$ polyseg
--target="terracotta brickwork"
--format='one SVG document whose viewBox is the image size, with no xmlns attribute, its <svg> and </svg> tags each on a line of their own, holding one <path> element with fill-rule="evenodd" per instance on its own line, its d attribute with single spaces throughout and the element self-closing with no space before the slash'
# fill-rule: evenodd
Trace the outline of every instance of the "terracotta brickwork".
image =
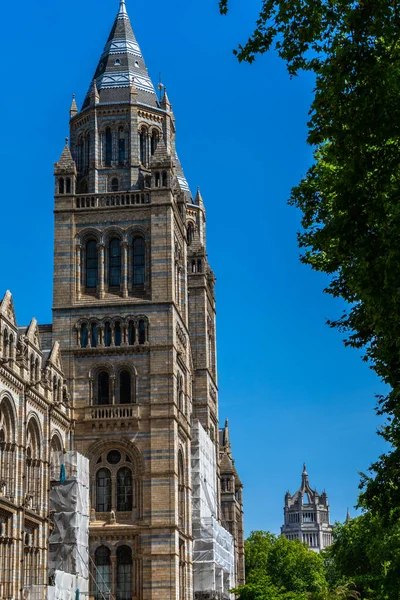
<svg viewBox="0 0 400 600">
<path fill-rule="evenodd" d="M 70 413 L 69 400 L 58 342 L 48 349 L 48 331 L 42 331 L 34 318 L 27 328 L 18 327 L 11 294 L 7 292 L 0 304 L 0 574 L 0 598 L 13 598 L 19 600 L 26 596 L 25 590 L 36 589 L 38 598 L 46 598 L 47 572 L 47 559 L 49 528 L 48 521 L 49 511 L 48 494 L 51 476 L 59 476 L 60 467 L 53 454 L 69 447 Z"/>
</svg>

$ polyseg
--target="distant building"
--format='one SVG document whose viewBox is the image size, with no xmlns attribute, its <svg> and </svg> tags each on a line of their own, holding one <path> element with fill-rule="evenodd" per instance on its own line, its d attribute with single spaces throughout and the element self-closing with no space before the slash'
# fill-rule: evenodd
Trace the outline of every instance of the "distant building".
<svg viewBox="0 0 400 600">
<path fill-rule="evenodd" d="M 281 532 L 287 539 L 292 540 L 299 539 L 307 544 L 314 551 L 319 552 L 332 544 L 332 526 L 330 523 L 330 514 L 327 493 L 324 491 L 321 495 L 310 487 L 306 465 L 304 465 L 301 487 L 293 496 L 288 491 L 285 496 L 284 519 L 284 524 L 281 528 Z"/>
</svg>

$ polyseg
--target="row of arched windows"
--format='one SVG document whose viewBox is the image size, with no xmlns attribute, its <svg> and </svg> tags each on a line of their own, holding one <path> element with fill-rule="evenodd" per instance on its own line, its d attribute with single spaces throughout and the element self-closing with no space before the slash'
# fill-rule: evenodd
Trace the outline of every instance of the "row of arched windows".
<svg viewBox="0 0 400 600">
<path fill-rule="evenodd" d="M 117 600 L 131 600 L 133 593 L 133 568 L 132 549 L 127 546 L 118 546 L 116 554 L 116 564 L 115 581 L 112 580 L 113 575 L 111 551 L 108 547 L 103 545 L 97 548 L 95 552 L 94 561 L 95 566 L 94 573 L 95 590 L 93 590 L 93 596 L 98 600 L 102 600 L 113 597 Z"/>
<path fill-rule="evenodd" d="M 13 333 L 6 328 L 5 327 L 2 334 L 0 337 L 0 357 L 6 359 L 14 359 L 15 342 L 15 338 Z"/>
<path fill-rule="evenodd" d="M 140 318 L 130 318 L 124 320 L 116 318 L 110 321 L 106 320 L 103 322 L 93 321 L 81 323 L 77 329 L 78 333 L 78 337 L 77 344 L 82 348 L 112 347 L 143 345 L 148 342 L 148 321 L 144 317 Z"/>
<path fill-rule="evenodd" d="M 153 156 L 157 147 L 159 141 L 160 135 L 158 130 L 149 131 L 146 127 L 142 126 L 139 133 L 139 141 L 140 161 L 144 166 L 148 166 L 150 161 L 150 156 Z"/>
<path fill-rule="evenodd" d="M 98 405 L 123 404 L 133 404 L 136 400 L 136 383 L 134 375 L 128 370 L 123 370 L 119 371 L 115 379 L 110 377 L 110 373 L 106 370 L 101 370 L 97 372 L 94 384 L 94 400 L 93 404 Z"/>
<path fill-rule="evenodd" d="M 105 280 L 105 284 L 112 288 L 120 289 L 122 281 L 122 241 L 118 238 L 112 238 L 106 247 L 105 263 L 107 267 L 104 274 Z M 96 289 L 100 281 L 100 269 L 99 250 L 97 240 L 93 239 L 89 239 L 85 245 L 85 270 L 83 276 L 84 284 L 87 289 Z M 132 269 L 131 277 L 133 286 L 144 285 L 145 281 L 145 265 L 146 259 L 145 242 L 143 237 L 138 236 L 133 238 L 131 259 Z"/>
<path fill-rule="evenodd" d="M 72 190 L 71 185 L 71 178 L 69 177 L 65 178 L 61 177 L 59 178 L 58 179 L 58 192 L 60 195 L 65 194 L 71 194 Z"/>
</svg>

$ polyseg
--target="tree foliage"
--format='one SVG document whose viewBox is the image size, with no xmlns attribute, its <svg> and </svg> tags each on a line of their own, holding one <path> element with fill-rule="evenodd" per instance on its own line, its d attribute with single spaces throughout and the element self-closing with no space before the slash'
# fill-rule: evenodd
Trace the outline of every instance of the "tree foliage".
<svg viewBox="0 0 400 600">
<path fill-rule="evenodd" d="M 302 230 L 298 237 L 304 263 L 330 276 L 326 292 L 345 301 L 347 308 L 340 317 L 329 321 L 329 325 L 343 332 L 346 345 L 363 350 L 365 359 L 389 387 L 389 394 L 378 398 L 378 414 L 388 417 L 380 432 L 392 447 L 371 468 L 370 475 L 363 475 L 363 504 L 392 523 L 399 518 L 400 502 L 400 179 L 400 0 L 263 0 L 261 12 L 254 32 L 246 44 L 236 51 L 239 60 L 252 62 L 258 54 L 274 48 L 285 62 L 291 77 L 303 70 L 315 73 L 315 93 L 310 112 L 308 141 L 315 149 L 315 161 L 299 185 L 292 190 L 290 202 L 302 210 Z M 220 9 L 224 14 L 228 9 L 228 0 L 221 0 Z"/>
<path fill-rule="evenodd" d="M 360 593 L 362 598 L 378 600 L 400 600 L 400 524 L 397 523 L 389 527 L 383 526 L 382 521 L 379 517 L 368 512 L 344 524 L 336 524 L 334 530 L 334 542 L 326 554 L 327 577 L 331 584 L 337 584 L 341 581 L 351 579 Z"/>
</svg>

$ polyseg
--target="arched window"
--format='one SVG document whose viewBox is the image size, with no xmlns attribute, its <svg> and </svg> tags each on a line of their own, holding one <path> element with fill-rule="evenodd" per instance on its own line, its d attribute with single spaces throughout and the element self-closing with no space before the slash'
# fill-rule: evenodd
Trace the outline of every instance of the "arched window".
<svg viewBox="0 0 400 600">
<path fill-rule="evenodd" d="M 80 339 L 81 344 L 81 348 L 86 348 L 88 344 L 88 328 L 86 323 L 83 323 L 81 326 Z"/>
<path fill-rule="evenodd" d="M 105 347 L 110 347 L 111 345 L 111 326 L 109 322 L 107 322 L 105 323 L 104 332 L 104 343 Z"/>
<path fill-rule="evenodd" d="M 110 378 L 108 372 L 104 371 L 99 371 L 97 379 L 97 405 L 106 405 L 110 403 Z"/>
<path fill-rule="evenodd" d="M 98 343 L 98 332 L 96 323 L 92 323 L 91 326 L 91 346 L 92 348 L 96 348 Z"/>
<path fill-rule="evenodd" d="M 140 132 L 140 162 L 144 165 L 148 164 L 147 163 L 147 131 L 143 128 Z"/>
<path fill-rule="evenodd" d="M 194 237 L 194 228 L 192 223 L 189 223 L 187 230 L 187 242 L 189 246 L 192 244 Z"/>
<path fill-rule="evenodd" d="M 167 174 L 168 173 L 164 171 L 162 174 L 162 187 L 167 187 L 168 178 Z"/>
<path fill-rule="evenodd" d="M 145 245 L 143 237 L 136 237 L 133 241 L 133 285 L 143 285 L 145 280 Z"/>
<path fill-rule="evenodd" d="M 87 168 L 89 168 L 90 163 L 91 145 L 91 137 L 89 132 L 86 137 L 85 144 L 86 144 L 85 161 L 85 165 L 83 165 Z"/>
<path fill-rule="evenodd" d="M 177 395 L 178 407 L 181 412 L 184 412 L 185 407 L 184 404 L 184 400 L 183 381 L 182 377 L 179 373 L 177 379 Z"/>
<path fill-rule="evenodd" d="M 50 459 L 51 479 L 56 480 L 60 480 L 61 460 L 62 446 L 59 437 L 54 434 L 51 440 L 50 455 Z"/>
<path fill-rule="evenodd" d="M 155 174 L 155 187 L 160 187 L 160 174 L 161 173 L 157 172 Z"/>
<path fill-rule="evenodd" d="M 141 345 L 146 343 L 146 324 L 143 318 L 139 320 L 138 329 L 138 335 L 139 339 L 138 341 Z"/>
<path fill-rule="evenodd" d="M 110 549 L 104 546 L 100 546 L 95 553 L 95 574 L 96 590 L 95 592 L 96 600 L 103 600 L 106 598 L 111 598 L 111 582 L 112 578 L 111 555 Z"/>
<path fill-rule="evenodd" d="M 64 180 L 65 179 L 61 178 L 59 180 L 59 194 L 64 194 Z"/>
<path fill-rule="evenodd" d="M 92 289 L 97 287 L 98 279 L 98 263 L 97 244 L 96 240 L 89 240 L 86 244 L 86 287 Z"/>
<path fill-rule="evenodd" d="M 96 512 L 111 512 L 111 474 L 109 470 L 104 467 L 97 472 L 96 477 Z"/>
<path fill-rule="evenodd" d="M 3 357 L 5 357 L 6 358 L 8 354 L 8 347 L 9 341 L 8 330 L 6 329 L 4 329 L 3 336 Z"/>
<path fill-rule="evenodd" d="M 136 335 L 135 324 L 133 320 L 129 321 L 128 330 L 128 344 L 130 345 L 134 345 L 135 343 Z"/>
<path fill-rule="evenodd" d="M 110 241 L 109 248 L 109 285 L 112 287 L 119 287 L 121 282 L 121 248 L 119 239 L 114 238 Z"/>
<path fill-rule="evenodd" d="M 129 404 L 132 402 L 132 398 L 131 394 L 132 390 L 131 379 L 131 373 L 126 370 L 120 372 L 119 399 L 119 404 Z"/>
<path fill-rule="evenodd" d="M 66 193 L 69 194 L 71 193 L 71 180 L 70 178 L 66 178 Z"/>
<path fill-rule="evenodd" d="M 155 152 L 158 144 L 159 139 L 159 135 L 157 131 L 153 130 L 151 138 L 151 155 L 154 155 Z"/>
<path fill-rule="evenodd" d="M 111 182 L 111 191 L 115 192 L 118 191 L 119 191 L 119 182 L 118 178 L 113 178 Z"/>
<path fill-rule="evenodd" d="M 112 134 L 111 129 L 107 126 L 105 133 L 105 166 L 110 166 L 112 161 Z"/>
<path fill-rule="evenodd" d="M 117 549 L 117 581 L 116 600 L 130 600 L 132 597 L 132 550 L 126 546 L 122 546 Z"/>
<path fill-rule="evenodd" d="M 128 467 L 124 467 L 118 470 L 117 477 L 117 510 L 122 512 L 131 511 L 133 507 L 133 495 L 132 476 L 132 472 Z"/>
<path fill-rule="evenodd" d="M 184 466 L 182 453 L 183 452 L 179 451 L 178 456 L 178 508 L 179 526 L 182 530 L 185 525 L 185 499 L 184 470 Z"/>
<path fill-rule="evenodd" d="M 116 321 L 115 326 L 114 332 L 115 336 L 115 346 L 121 346 L 121 325 L 118 321 L 117 323 Z"/>
<path fill-rule="evenodd" d="M 121 127 L 119 128 L 118 139 L 118 162 L 120 166 L 124 165 L 126 157 L 125 137 L 125 133 L 123 128 Z"/>
</svg>

